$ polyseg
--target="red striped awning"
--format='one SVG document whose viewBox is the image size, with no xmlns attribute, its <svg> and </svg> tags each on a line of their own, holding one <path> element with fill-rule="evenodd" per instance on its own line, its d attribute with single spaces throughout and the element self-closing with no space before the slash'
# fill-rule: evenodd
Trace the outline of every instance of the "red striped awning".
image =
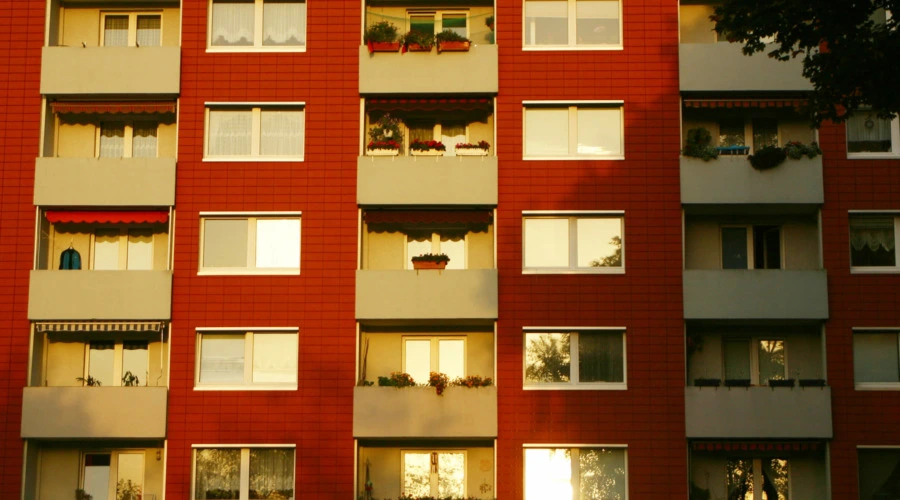
<svg viewBox="0 0 900 500">
<path fill-rule="evenodd" d="M 492 222 L 492 212 L 487 210 L 467 211 L 423 211 L 386 210 L 382 211 L 365 211 L 364 218 L 368 224 L 404 224 L 408 225 L 423 224 L 473 224 L 486 225 Z"/>
<path fill-rule="evenodd" d="M 175 113 L 176 109 L 176 105 L 174 101 L 147 101 L 125 102 L 98 102 L 75 101 L 71 102 L 57 102 L 51 103 L 51 108 L 54 113 L 61 114 L 152 114 Z"/>
<path fill-rule="evenodd" d="M 683 103 L 685 108 L 705 108 L 709 109 L 720 108 L 792 108 L 796 109 L 805 106 L 808 101 L 801 99 L 684 99 Z"/>
<path fill-rule="evenodd" d="M 168 221 L 168 211 L 47 211 L 46 216 L 49 222 L 54 223 L 163 223 Z"/>
<path fill-rule="evenodd" d="M 788 452 L 817 452 L 824 451 L 825 447 L 825 443 L 821 441 L 794 441 L 790 440 L 766 441 L 696 441 L 692 442 L 691 447 L 692 451 L 705 452 L 765 452 L 769 453 Z"/>
<path fill-rule="evenodd" d="M 366 101 L 367 111 L 395 112 L 402 111 L 470 111 L 491 112 L 493 105 L 492 99 L 488 98 L 373 98 Z"/>
</svg>

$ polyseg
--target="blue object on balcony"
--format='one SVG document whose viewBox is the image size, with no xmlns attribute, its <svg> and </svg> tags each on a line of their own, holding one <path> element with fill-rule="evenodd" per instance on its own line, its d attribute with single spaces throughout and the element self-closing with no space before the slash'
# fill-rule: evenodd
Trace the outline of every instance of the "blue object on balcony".
<svg viewBox="0 0 900 500">
<path fill-rule="evenodd" d="M 71 247 L 62 252 L 60 258 L 60 263 L 59 270 L 81 270 L 81 257 L 79 252 Z"/>
<path fill-rule="evenodd" d="M 745 155 L 749 154 L 750 146 L 740 146 L 736 145 L 734 146 L 722 146 L 715 148 L 719 151 L 720 155 Z"/>
</svg>

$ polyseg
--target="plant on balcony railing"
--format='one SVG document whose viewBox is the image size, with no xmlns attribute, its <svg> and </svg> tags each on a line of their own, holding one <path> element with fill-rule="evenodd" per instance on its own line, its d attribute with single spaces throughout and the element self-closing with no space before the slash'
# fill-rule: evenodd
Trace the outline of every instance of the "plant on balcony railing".
<svg viewBox="0 0 900 500">
<path fill-rule="evenodd" d="M 492 386 L 493 384 L 492 378 L 488 377 L 483 377 L 476 375 L 470 375 L 465 377 L 458 377 L 452 381 L 451 385 L 471 388 Z"/>
<path fill-rule="evenodd" d="M 83 386 L 99 387 L 102 386 L 101 381 L 89 375 L 86 377 L 78 377 L 74 380 L 82 382 Z"/>
<path fill-rule="evenodd" d="M 437 395 L 442 395 L 443 392 L 447 385 L 449 385 L 449 378 L 446 374 L 437 372 L 430 372 L 429 378 L 428 385 L 436 388 Z"/>
<path fill-rule="evenodd" d="M 823 153 L 816 142 L 812 142 L 810 145 L 806 145 L 798 141 L 791 141 L 784 146 L 784 150 L 788 158 L 795 159 L 799 159 L 805 156 L 811 159 Z"/>
<path fill-rule="evenodd" d="M 694 387 L 719 387 L 721 384 L 721 380 L 717 378 L 695 378 L 694 381 Z"/>
<path fill-rule="evenodd" d="M 442 142 L 433 140 L 422 141 L 418 139 L 414 139 L 409 146 L 411 155 L 420 156 L 442 156 L 447 147 Z"/>
<path fill-rule="evenodd" d="M 471 41 L 463 36 L 451 30 L 445 30 L 435 35 L 435 40 L 437 47 L 437 52 L 439 53 L 443 51 L 468 51 L 470 47 Z"/>
<path fill-rule="evenodd" d="M 710 132 L 705 128 L 695 128 L 689 130 L 683 151 L 683 156 L 701 158 L 704 162 L 718 158 L 719 152 L 716 148 L 711 146 L 711 142 L 712 138 Z"/>
<path fill-rule="evenodd" d="M 370 140 L 366 147 L 368 156 L 396 156 L 402 146 L 402 133 L 400 129 L 401 120 L 392 117 L 387 112 L 372 125 L 368 133 Z"/>
<path fill-rule="evenodd" d="M 140 382 L 139 378 L 130 371 L 126 371 L 122 378 L 122 386 L 130 387 L 134 386 L 135 387 L 140 386 Z"/>
<path fill-rule="evenodd" d="M 823 379 L 799 379 L 799 387 L 825 387 L 827 382 Z"/>
<path fill-rule="evenodd" d="M 392 372 L 389 377 L 381 376 L 378 377 L 378 385 L 382 387 L 398 387 L 398 388 L 415 386 L 416 384 L 412 376 L 404 372 Z"/>
<path fill-rule="evenodd" d="M 455 145 L 456 156 L 487 156 L 490 146 L 490 144 L 486 141 L 482 140 L 477 143 L 459 143 Z"/>
<path fill-rule="evenodd" d="M 752 167 L 757 170 L 766 170 L 774 168 L 784 162 L 787 156 L 784 149 L 776 146 L 765 146 L 756 151 L 754 155 L 747 156 L 750 162 Z"/>
<path fill-rule="evenodd" d="M 75 499 L 78 500 L 93 500 L 93 495 L 91 495 L 87 493 L 82 489 L 76 489 L 75 492 Z"/>
<path fill-rule="evenodd" d="M 773 388 L 778 387 L 788 387 L 793 388 L 795 380 L 791 378 L 789 379 L 768 379 L 768 385 Z"/>
<path fill-rule="evenodd" d="M 488 16 L 485 20 L 485 25 L 492 31 L 494 31 L 494 16 Z"/>
<path fill-rule="evenodd" d="M 442 253 L 440 254 L 435 254 L 428 253 L 412 257 L 411 259 L 414 269 L 418 270 L 421 269 L 445 269 L 450 259 L 448 255 Z"/>
<path fill-rule="evenodd" d="M 430 52 L 434 44 L 434 35 L 416 30 L 411 30 L 400 38 L 400 42 L 403 46 L 405 50 L 416 52 Z"/>
<path fill-rule="evenodd" d="M 363 37 L 370 53 L 375 52 L 395 52 L 399 50 L 400 44 L 398 40 L 398 28 L 393 24 L 387 21 L 381 21 L 368 26 Z"/>
</svg>

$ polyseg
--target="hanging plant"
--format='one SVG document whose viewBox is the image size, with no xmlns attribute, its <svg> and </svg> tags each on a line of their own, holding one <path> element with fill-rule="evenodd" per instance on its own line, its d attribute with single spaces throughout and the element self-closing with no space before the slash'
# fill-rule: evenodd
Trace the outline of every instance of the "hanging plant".
<svg viewBox="0 0 900 500">
<path fill-rule="evenodd" d="M 774 168 L 784 162 L 787 156 L 783 148 L 775 146 L 766 146 L 757 151 L 755 155 L 750 155 L 748 158 L 753 168 L 760 171 Z"/>
</svg>

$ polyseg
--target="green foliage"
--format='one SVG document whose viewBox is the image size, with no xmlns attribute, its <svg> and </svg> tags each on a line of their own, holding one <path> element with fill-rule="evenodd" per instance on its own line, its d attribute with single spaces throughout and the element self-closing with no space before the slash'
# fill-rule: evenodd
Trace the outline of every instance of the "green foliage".
<svg viewBox="0 0 900 500">
<path fill-rule="evenodd" d="M 84 386 L 94 386 L 98 387 L 102 386 L 101 381 L 92 377 L 92 376 L 88 375 L 88 377 L 76 377 L 76 381 L 82 382 Z"/>
<path fill-rule="evenodd" d="M 526 347 L 527 364 L 526 369 L 526 380 L 537 382 L 568 382 L 570 378 L 570 336 L 566 334 L 543 334 L 530 341 Z"/>
<path fill-rule="evenodd" d="M 392 372 L 390 377 L 378 376 L 378 385 L 385 387 L 406 387 L 415 386 L 416 384 L 412 377 L 408 373 L 402 372 Z"/>
<path fill-rule="evenodd" d="M 450 260 L 449 256 L 443 253 L 439 254 L 426 253 L 421 255 L 412 257 L 411 260 L 413 262 L 421 262 L 425 261 L 430 262 L 449 262 Z"/>
<path fill-rule="evenodd" d="M 384 148 L 389 149 L 399 149 L 402 145 L 402 134 L 400 126 L 401 122 L 399 119 L 391 117 L 390 113 L 385 113 L 372 125 L 368 132 L 369 137 L 371 142 L 367 146 L 368 149 Z"/>
<path fill-rule="evenodd" d="M 765 146 L 757 151 L 754 155 L 750 155 L 748 159 L 753 167 L 758 170 L 765 170 L 774 168 L 784 162 L 787 156 L 784 149 L 776 146 Z"/>
<path fill-rule="evenodd" d="M 404 45 L 415 44 L 425 48 L 430 49 L 434 44 L 434 36 L 427 33 L 415 30 L 411 30 L 401 37 L 400 42 Z"/>
<path fill-rule="evenodd" d="M 452 381 L 452 385 L 457 386 L 463 386 L 471 388 L 476 387 L 487 387 L 493 385 L 492 378 L 488 377 L 483 377 L 475 375 L 471 375 L 464 377 L 458 377 Z"/>
<path fill-rule="evenodd" d="M 805 145 L 797 141 L 791 141 L 784 146 L 784 150 L 788 158 L 795 159 L 799 159 L 805 156 L 811 159 L 823 153 L 816 142 L 814 142 L 809 145 Z"/>
<path fill-rule="evenodd" d="M 593 267 L 621 267 L 622 263 L 622 240 L 620 236 L 613 236 L 609 243 L 615 247 L 614 253 L 596 260 L 591 261 L 590 266 Z"/>
<path fill-rule="evenodd" d="M 437 43 L 450 42 L 470 42 L 470 40 L 459 34 L 451 30 L 445 30 L 435 35 L 435 39 Z"/>
<path fill-rule="evenodd" d="M 393 24 L 387 21 L 382 21 L 370 25 L 366 30 L 364 36 L 364 40 L 366 43 L 373 42 L 393 42 L 397 40 L 398 34 L 398 28 Z"/>
<path fill-rule="evenodd" d="M 139 378 L 130 371 L 126 371 L 122 378 L 122 385 L 129 387 L 135 386 L 140 386 L 140 382 Z"/>
<path fill-rule="evenodd" d="M 717 158 L 719 154 L 718 150 L 710 145 L 712 138 L 710 132 L 705 128 L 695 128 L 689 130 L 683 151 L 684 156 L 700 158 L 704 161 L 708 161 Z"/>
</svg>

